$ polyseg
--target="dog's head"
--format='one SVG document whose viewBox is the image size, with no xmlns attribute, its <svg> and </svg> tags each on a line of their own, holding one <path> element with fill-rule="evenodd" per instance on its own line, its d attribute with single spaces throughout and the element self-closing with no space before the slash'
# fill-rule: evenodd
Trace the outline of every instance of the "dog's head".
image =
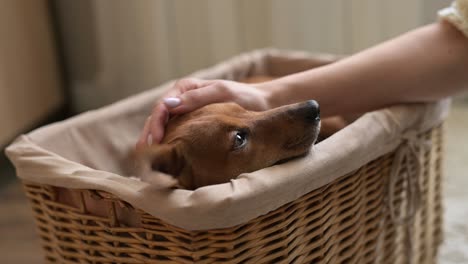
<svg viewBox="0 0 468 264">
<path fill-rule="evenodd" d="M 285 160 L 306 154 L 317 138 L 320 126 L 319 107 L 317 103 L 312 101 L 289 105 L 262 112 L 256 112 L 248 111 L 234 103 L 225 103 L 209 105 L 189 113 L 171 118 L 166 128 L 166 134 L 161 144 L 154 145 L 143 151 L 143 157 L 149 163 L 152 170 L 171 175 L 178 181 L 178 185 L 187 189 L 193 189 L 203 186 L 227 182 L 242 173 L 255 171 L 275 164 Z"/>
</svg>

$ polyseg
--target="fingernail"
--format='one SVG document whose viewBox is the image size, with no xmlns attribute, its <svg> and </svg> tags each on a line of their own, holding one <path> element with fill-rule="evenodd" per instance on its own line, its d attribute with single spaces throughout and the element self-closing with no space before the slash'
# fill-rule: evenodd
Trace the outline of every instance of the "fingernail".
<svg viewBox="0 0 468 264">
<path fill-rule="evenodd" d="M 147 141 L 147 145 L 150 146 L 151 146 L 153 142 L 153 138 L 151 134 L 149 136 L 148 134 Z"/>
<path fill-rule="evenodd" d="M 165 98 L 164 101 L 165 105 L 172 108 L 177 107 L 179 104 L 180 106 L 181 100 L 179 98 L 173 97 L 169 97 L 171 98 Z"/>
</svg>

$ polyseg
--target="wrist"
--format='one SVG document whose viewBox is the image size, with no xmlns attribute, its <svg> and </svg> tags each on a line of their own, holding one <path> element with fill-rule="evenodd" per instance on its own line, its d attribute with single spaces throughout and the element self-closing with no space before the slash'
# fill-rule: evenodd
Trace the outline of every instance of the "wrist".
<svg viewBox="0 0 468 264">
<path fill-rule="evenodd" d="M 254 87 L 256 87 L 261 93 L 264 101 L 265 109 L 263 110 L 266 110 L 278 107 L 282 105 L 280 101 L 279 91 L 282 90 L 277 88 L 280 87 L 276 84 L 274 80 L 273 81 L 269 81 L 261 83 L 255 84 Z"/>
</svg>

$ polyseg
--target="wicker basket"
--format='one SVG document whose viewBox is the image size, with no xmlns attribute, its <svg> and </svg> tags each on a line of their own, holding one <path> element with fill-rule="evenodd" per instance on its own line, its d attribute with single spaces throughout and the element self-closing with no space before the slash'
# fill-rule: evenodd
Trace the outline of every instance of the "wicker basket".
<svg viewBox="0 0 468 264">
<path fill-rule="evenodd" d="M 138 208 L 125 199 L 104 190 L 63 188 L 60 184 L 45 184 L 23 179 L 26 194 L 31 202 L 47 262 L 70 263 L 422 263 L 435 263 L 438 247 L 442 240 L 442 208 L 441 193 L 443 128 L 440 124 L 416 135 L 414 142 L 422 143 L 409 145 L 409 141 L 403 140 L 399 147 L 390 152 L 376 158 L 355 170 L 303 195 L 299 198 L 263 215 L 232 227 L 209 229 L 198 231 L 182 228 L 160 219 Z M 418 154 L 419 160 L 400 154 L 409 149 Z M 64 192 L 76 198 L 73 204 L 64 201 Z M 93 213 L 97 203 L 103 206 L 102 214 Z M 122 221 L 126 215 L 132 215 L 131 221 Z M 427 148 L 423 142 L 431 142 L 431 147 Z M 420 177 L 411 178 L 412 174 Z"/>
<path fill-rule="evenodd" d="M 193 232 L 170 225 L 137 209 L 109 193 L 93 190 L 73 190 L 82 198 L 78 208 L 65 205 L 56 201 L 57 191 L 53 186 L 25 183 L 25 191 L 32 205 L 47 261 L 63 263 L 409 263 L 435 263 L 438 247 L 442 240 L 441 170 L 442 154 L 442 128 L 438 127 L 420 136 L 432 141 L 434 147 L 423 153 L 424 168 L 421 180 L 421 200 L 423 205 L 411 221 L 396 223 L 391 217 L 386 201 L 390 174 L 394 153 L 386 155 L 367 164 L 354 173 L 343 177 L 267 214 L 235 227 L 197 232 Z M 116 207 L 124 207 L 140 214 L 140 228 L 128 227 L 117 222 Z M 88 214 L 85 196 L 108 202 L 108 216 L 101 217 Z M 404 180 L 399 180 L 394 191 L 394 206 L 399 208 L 405 203 Z M 401 167 L 401 174 L 412 167 Z"/>
</svg>

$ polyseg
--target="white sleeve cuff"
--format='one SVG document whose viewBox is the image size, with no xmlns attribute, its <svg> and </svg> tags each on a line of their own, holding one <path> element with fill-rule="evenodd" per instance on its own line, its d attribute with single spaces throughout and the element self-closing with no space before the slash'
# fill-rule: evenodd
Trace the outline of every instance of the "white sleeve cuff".
<svg viewBox="0 0 468 264">
<path fill-rule="evenodd" d="M 438 14 L 439 18 L 449 22 L 462 32 L 468 38 L 468 0 L 457 0 L 452 3 L 452 6 L 439 10 Z"/>
</svg>

